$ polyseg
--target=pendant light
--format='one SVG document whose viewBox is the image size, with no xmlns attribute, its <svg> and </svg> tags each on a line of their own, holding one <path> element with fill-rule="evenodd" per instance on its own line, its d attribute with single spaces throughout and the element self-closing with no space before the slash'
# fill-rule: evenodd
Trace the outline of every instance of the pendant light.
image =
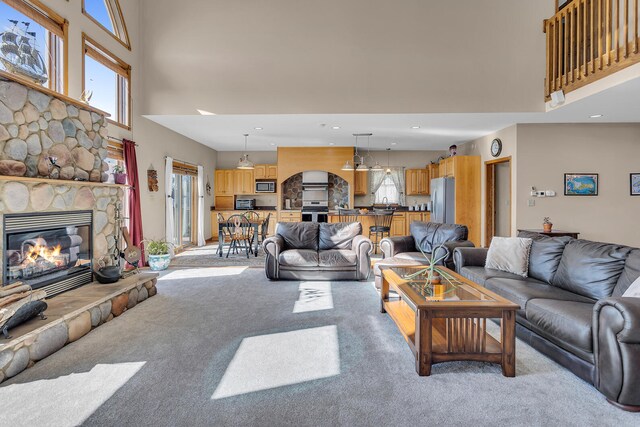
<svg viewBox="0 0 640 427">
<path fill-rule="evenodd" d="M 371 169 L 371 171 L 382 171 L 383 169 L 378 160 L 377 162 L 377 159 L 374 165 Z M 370 149 L 370 146 L 369 147 Z"/>
<path fill-rule="evenodd" d="M 243 155 L 241 156 L 239 161 L 237 165 L 237 169 L 250 170 L 254 169 L 254 163 L 249 160 L 248 155 L 246 152 L 247 150 L 247 139 L 249 135 L 247 134 L 243 134 L 245 138 L 244 149 Z"/>
<path fill-rule="evenodd" d="M 389 161 L 391 148 L 388 148 L 386 149 L 387 153 L 387 163 L 386 174 L 389 175 L 391 174 L 391 170 L 389 164 L 390 164 Z"/>
</svg>

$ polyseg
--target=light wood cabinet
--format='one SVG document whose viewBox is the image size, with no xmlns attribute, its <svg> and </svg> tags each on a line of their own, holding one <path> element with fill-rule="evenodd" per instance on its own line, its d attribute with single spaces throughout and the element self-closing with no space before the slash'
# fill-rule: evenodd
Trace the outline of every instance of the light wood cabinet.
<svg viewBox="0 0 640 427">
<path fill-rule="evenodd" d="M 415 195 L 430 195 L 430 181 L 429 172 L 426 168 L 424 169 L 407 169 L 405 172 L 405 194 L 410 196 Z"/>
<path fill-rule="evenodd" d="M 455 156 L 453 157 L 446 158 L 440 161 L 439 166 L 439 177 L 455 177 L 455 166 L 458 161 L 456 160 L 465 156 Z"/>
<path fill-rule="evenodd" d="M 355 176 L 354 195 L 366 195 L 368 188 L 368 172 L 354 172 Z"/>
<path fill-rule="evenodd" d="M 410 226 L 412 222 L 416 221 L 429 222 L 431 216 L 430 212 L 419 212 L 406 212 L 406 226 L 405 235 L 410 235 Z"/>
<path fill-rule="evenodd" d="M 277 165 L 263 164 L 257 164 L 254 168 L 254 179 L 258 180 L 259 179 L 277 179 Z"/>
<path fill-rule="evenodd" d="M 406 213 L 398 213 L 394 214 L 393 219 L 391 225 L 391 236 L 393 237 L 400 236 L 404 236 L 406 231 Z"/>
<path fill-rule="evenodd" d="M 239 170 L 234 170 L 233 179 L 234 194 L 239 195 L 254 194 L 254 170 L 245 170 L 237 169 Z"/>
<path fill-rule="evenodd" d="M 302 215 L 300 211 L 281 211 L 278 216 L 278 221 L 281 222 L 301 222 L 301 215 Z"/>
<path fill-rule="evenodd" d="M 216 170 L 214 177 L 214 191 L 216 195 L 234 195 L 234 170 Z"/>
<path fill-rule="evenodd" d="M 437 164 L 429 164 L 427 167 L 429 175 L 429 182 L 433 179 L 438 178 L 439 176 L 439 165 Z"/>
</svg>

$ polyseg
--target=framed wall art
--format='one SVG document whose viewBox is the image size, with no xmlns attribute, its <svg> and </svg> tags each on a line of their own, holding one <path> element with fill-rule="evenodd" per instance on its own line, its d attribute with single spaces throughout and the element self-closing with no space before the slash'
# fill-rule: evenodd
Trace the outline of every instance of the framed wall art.
<svg viewBox="0 0 640 427">
<path fill-rule="evenodd" d="M 598 173 L 564 173 L 564 196 L 598 196 Z"/>
</svg>

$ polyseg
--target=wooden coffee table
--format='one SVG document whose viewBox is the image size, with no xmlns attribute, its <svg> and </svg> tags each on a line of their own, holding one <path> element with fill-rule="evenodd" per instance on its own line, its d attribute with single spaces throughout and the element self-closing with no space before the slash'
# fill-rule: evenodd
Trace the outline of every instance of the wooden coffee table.
<svg viewBox="0 0 640 427">
<path fill-rule="evenodd" d="M 424 267 L 395 267 L 382 267 L 381 312 L 389 314 L 400 330 L 416 358 L 416 370 L 420 376 L 430 376 L 432 363 L 466 360 L 496 363 L 502 366 L 503 376 L 515 377 L 515 315 L 518 305 L 496 294 L 444 267 L 438 267 L 455 278 L 452 284 L 444 280 L 438 285 L 427 284 L 426 277 L 421 276 L 413 279 L 405 279 L 406 275 L 424 269 Z M 492 318 L 500 318 L 500 340 L 495 339 L 486 332 L 486 321 Z M 389 289 L 395 290 L 401 299 L 389 300 Z"/>
</svg>

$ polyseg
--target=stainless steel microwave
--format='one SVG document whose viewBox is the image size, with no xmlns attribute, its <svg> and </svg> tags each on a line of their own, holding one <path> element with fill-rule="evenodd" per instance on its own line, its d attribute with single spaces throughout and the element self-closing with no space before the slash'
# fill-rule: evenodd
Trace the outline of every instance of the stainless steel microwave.
<svg viewBox="0 0 640 427">
<path fill-rule="evenodd" d="M 276 185 L 275 181 L 256 181 L 255 184 L 255 193 L 275 193 L 276 191 Z"/>
</svg>

